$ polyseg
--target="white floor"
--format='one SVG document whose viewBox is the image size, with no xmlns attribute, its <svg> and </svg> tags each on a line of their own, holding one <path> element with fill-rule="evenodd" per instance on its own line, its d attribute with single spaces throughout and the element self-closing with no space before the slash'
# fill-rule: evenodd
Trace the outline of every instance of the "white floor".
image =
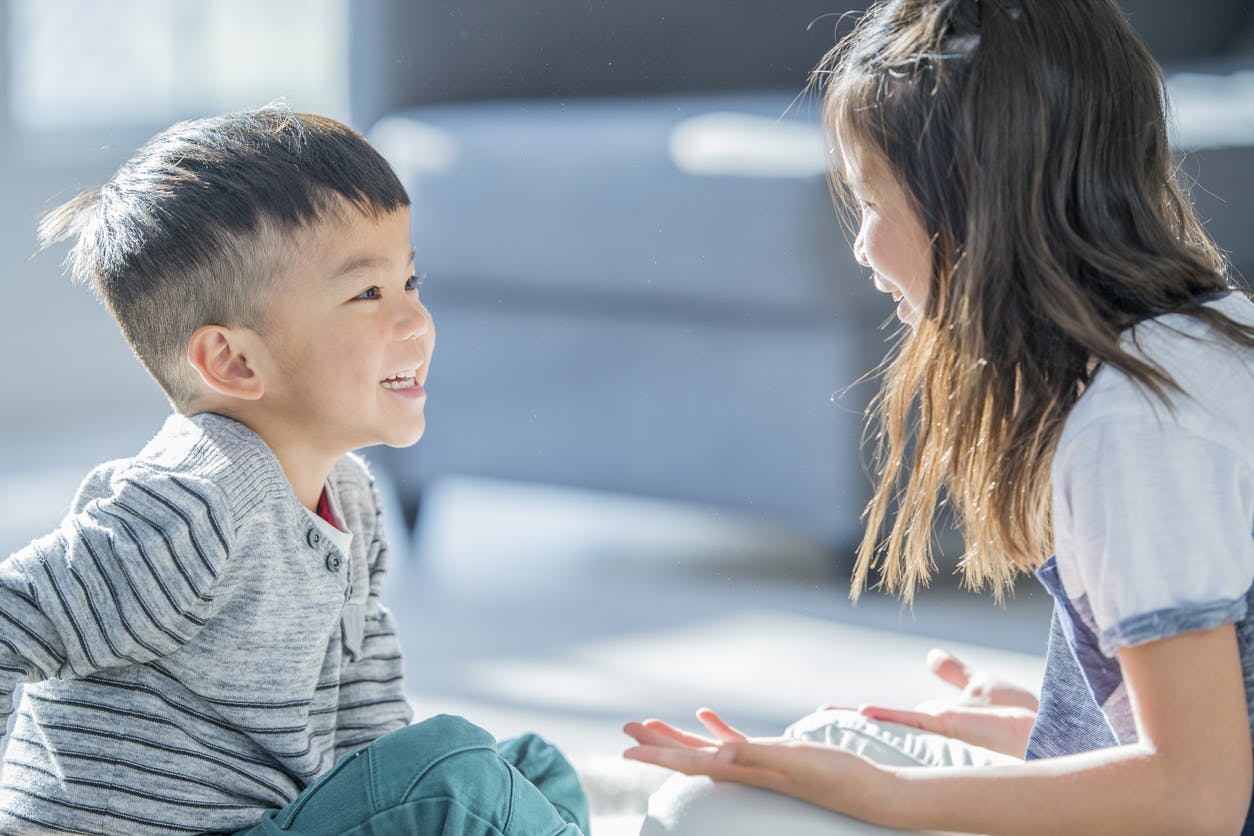
<svg viewBox="0 0 1254 836">
<path fill-rule="evenodd" d="M 932 680 L 922 666 L 927 649 L 942 644 L 973 663 L 1003 672 L 1032 687 L 1039 683 L 1049 611 L 1047 597 L 1029 581 L 1004 610 L 952 587 L 922 593 L 912 613 L 894 600 L 871 594 L 854 608 L 822 549 L 774 528 L 712 512 L 628 498 L 478 480 L 452 480 L 430 489 L 411 559 L 396 566 L 387 597 L 402 626 L 415 705 L 420 715 L 446 711 L 465 715 L 501 736 L 536 730 L 564 749 L 587 779 L 598 836 L 636 833 L 648 793 L 663 777 L 660 771 L 621 761 L 623 721 L 653 716 L 691 725 L 692 710 L 709 704 L 751 734 L 773 734 L 821 704 L 913 703 L 946 696 L 949 687 Z"/>
</svg>

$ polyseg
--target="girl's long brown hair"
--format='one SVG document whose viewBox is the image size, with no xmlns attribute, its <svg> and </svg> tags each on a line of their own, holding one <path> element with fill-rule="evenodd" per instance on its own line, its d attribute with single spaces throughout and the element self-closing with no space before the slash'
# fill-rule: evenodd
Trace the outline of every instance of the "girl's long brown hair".
<svg viewBox="0 0 1254 836">
<path fill-rule="evenodd" d="M 932 575 L 936 520 L 946 502 L 966 541 L 960 568 L 968 585 L 1004 593 L 1019 572 L 1034 570 L 1052 550 L 1050 464 L 1065 419 L 1099 364 L 1110 364 L 1165 401 L 1177 386 L 1163 371 L 1120 346 L 1120 333 L 1144 318 L 1177 311 L 1198 318 L 1240 344 L 1254 347 L 1254 330 L 1203 306 L 1207 298 L 1230 288 L 1224 260 L 1208 239 L 1175 177 L 1176 162 L 1167 142 L 1162 74 L 1113 0 L 894 0 L 874 5 L 815 71 L 823 90 L 824 120 L 833 139 L 877 155 L 899 179 L 932 239 L 932 275 L 927 309 L 914 331 L 904 336 L 884 369 L 882 389 L 871 407 L 876 485 L 854 571 L 855 599 L 875 571 L 882 586 L 907 598 Z M 847 195 L 837 169 L 836 188 Z"/>
</svg>

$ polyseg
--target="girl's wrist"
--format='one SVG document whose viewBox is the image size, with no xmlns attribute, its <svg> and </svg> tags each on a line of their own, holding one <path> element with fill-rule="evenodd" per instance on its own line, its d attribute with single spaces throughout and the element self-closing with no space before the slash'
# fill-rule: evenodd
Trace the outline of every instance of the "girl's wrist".
<svg viewBox="0 0 1254 836">
<path fill-rule="evenodd" d="M 909 782 L 900 775 L 901 768 L 885 766 L 864 761 L 866 767 L 858 771 L 858 779 L 849 782 L 842 811 L 857 818 L 882 826 L 901 827 L 903 816 L 908 818 Z"/>
</svg>

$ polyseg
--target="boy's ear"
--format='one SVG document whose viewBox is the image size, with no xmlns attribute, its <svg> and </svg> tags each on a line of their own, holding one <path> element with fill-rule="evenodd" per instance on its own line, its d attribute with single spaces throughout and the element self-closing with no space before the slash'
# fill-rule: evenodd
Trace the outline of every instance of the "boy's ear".
<svg viewBox="0 0 1254 836">
<path fill-rule="evenodd" d="M 189 339 L 187 356 L 191 365 L 205 384 L 219 394 L 246 400 L 258 400 L 265 390 L 262 377 L 249 361 L 251 343 L 244 332 L 220 326 L 211 325 L 198 328 Z"/>
</svg>

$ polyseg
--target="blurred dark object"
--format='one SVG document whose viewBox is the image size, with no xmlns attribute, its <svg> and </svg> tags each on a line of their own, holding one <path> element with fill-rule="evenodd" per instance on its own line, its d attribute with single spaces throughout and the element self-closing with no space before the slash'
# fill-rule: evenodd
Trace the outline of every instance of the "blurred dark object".
<svg viewBox="0 0 1254 836">
<path fill-rule="evenodd" d="M 823 178 L 824 150 L 813 97 L 800 97 L 810 71 L 865 5 L 853 1 L 533 0 L 529 2 L 354 0 L 352 14 L 352 118 L 394 162 L 413 199 L 414 242 L 439 336 L 429 387 L 428 438 L 410 450 L 371 453 L 394 477 L 411 508 L 427 480 L 454 472 L 641 493 L 737 509 L 789 522 L 843 549 L 858 538 L 867 483 L 858 459 L 861 413 L 873 386 L 863 384 L 834 399 L 880 360 L 891 308 L 854 263 Z M 1142 2 L 1123 4 L 1169 72 L 1186 68 L 1221 78 L 1254 66 L 1254 13 L 1249 2 Z M 1254 259 L 1248 234 L 1254 197 L 1254 128 L 1242 140 L 1191 147 L 1186 169 L 1199 177 L 1198 203 L 1211 231 L 1247 272 Z"/>
<path fill-rule="evenodd" d="M 1242 52 L 1241 40 L 1254 37 L 1250 19 L 1252 8 L 1250 0 L 1191 0 L 1187 3 L 1170 0 L 1118 0 L 1129 19 L 1158 61 L 1168 68 L 1183 62 L 1197 61 L 1222 63 L 1228 51 Z M 1246 60 L 1238 62 L 1237 68 L 1251 66 L 1247 55 Z"/>
<path fill-rule="evenodd" d="M 367 127 L 397 109 L 422 104 L 511 99 L 552 99 L 752 90 L 798 91 L 819 59 L 835 42 L 834 33 L 844 10 L 866 6 L 849 0 L 793 0 L 779 5 L 758 0 L 636 0 L 533 0 L 523 3 L 479 0 L 366 0 L 352 3 L 352 116 L 357 125 Z"/>
<path fill-rule="evenodd" d="M 1181 171 L 1186 181 L 1195 181 L 1190 194 L 1209 235 L 1227 253 L 1234 272 L 1245 286 L 1254 283 L 1254 0 L 1206 0 L 1184 3 L 1167 0 L 1120 0 L 1133 23 L 1165 70 L 1171 96 L 1177 148 L 1183 152 Z"/>
</svg>

